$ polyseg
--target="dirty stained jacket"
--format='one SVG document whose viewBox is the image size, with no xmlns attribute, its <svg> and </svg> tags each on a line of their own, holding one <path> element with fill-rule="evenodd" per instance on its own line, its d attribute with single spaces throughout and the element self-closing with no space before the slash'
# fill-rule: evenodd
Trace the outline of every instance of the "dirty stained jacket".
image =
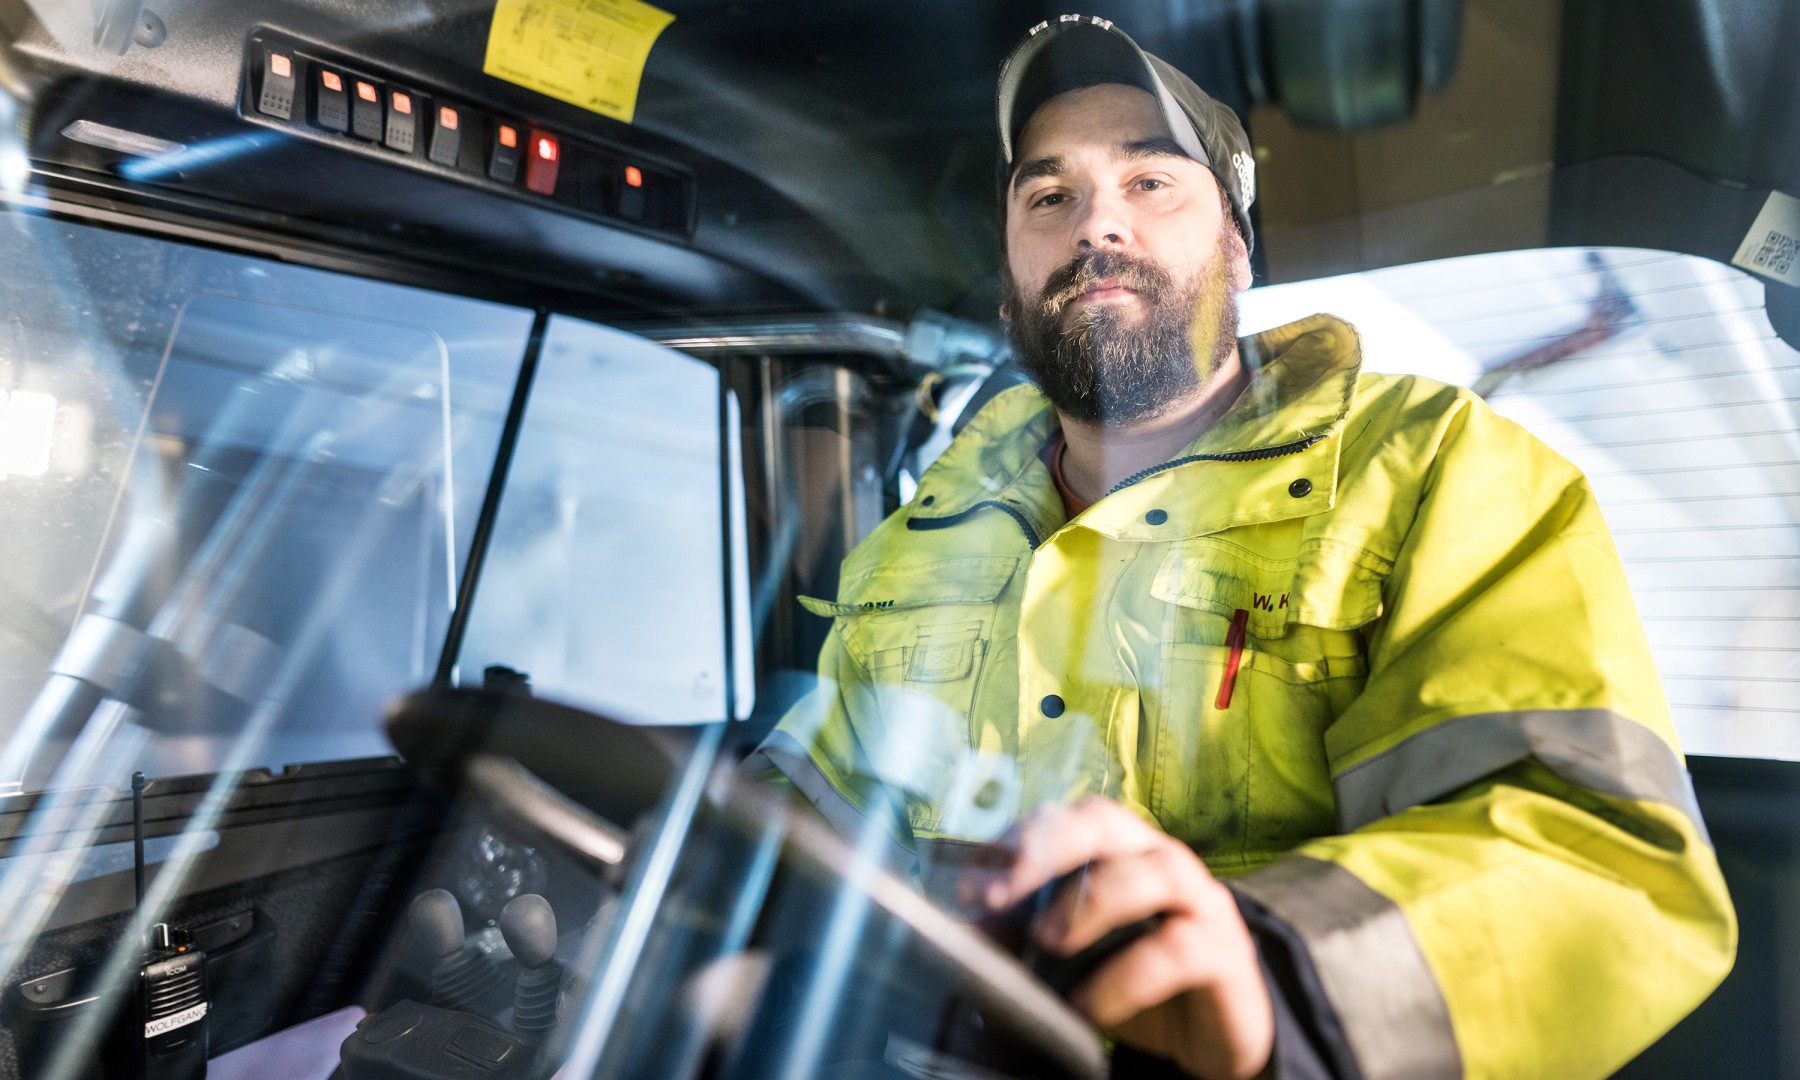
<svg viewBox="0 0 1800 1080">
<path fill-rule="evenodd" d="M 992 837 L 1039 803 L 1105 793 L 1191 846 L 1241 897 L 1298 943 L 1349 1070 L 1367 1077 L 1601 1077 L 1616 1069 L 1703 999 L 1731 968 L 1737 929 L 1618 557 L 1586 482 L 1575 468 L 1467 391 L 1419 378 L 1362 373 L 1354 329 L 1317 315 L 1243 342 L 1252 382 L 1225 416 L 1175 459 L 1129 479 L 1069 521 L 1040 455 L 1058 421 L 1039 391 L 1024 385 L 995 398 L 921 479 L 915 496 L 845 559 L 836 600 L 803 602 L 835 622 L 820 659 L 821 688 L 786 717 L 759 753 L 847 831 L 880 792 L 898 792 L 904 808 L 896 835 L 929 873 L 935 852 Z"/>
</svg>

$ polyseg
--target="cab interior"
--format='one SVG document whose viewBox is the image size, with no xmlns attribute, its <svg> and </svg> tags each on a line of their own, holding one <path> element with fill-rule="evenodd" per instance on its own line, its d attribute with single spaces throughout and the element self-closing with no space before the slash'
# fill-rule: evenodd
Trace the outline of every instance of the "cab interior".
<svg viewBox="0 0 1800 1080">
<path fill-rule="evenodd" d="M 1064 11 L 1032 1 L 666 0 L 623 118 L 498 76 L 495 40 L 543 18 L 560 48 L 602 29 L 643 45 L 642 7 L 557 0 L 0 0 L 0 549 L 9 567 L 0 583 L 0 1079 L 171 1076 L 835 1076 L 895 1017 L 1019 1075 L 1104 1076 L 1100 1037 L 1004 953 L 888 880 L 845 884 L 855 853 L 828 829 L 723 778 L 808 688 L 826 625 L 794 598 L 835 595 L 837 567 L 986 399 L 1020 379 L 999 321 L 993 73 L 1018 36 Z M 1247 321 L 1330 308 L 1367 327 L 1371 356 L 1472 384 L 1590 470 L 1625 554 L 1743 929 L 1736 969 L 1715 995 L 1620 1077 L 1799 1076 L 1800 622 L 1800 270 L 1799 4 L 1791 0 L 1092 0 L 1083 13 L 1114 20 L 1244 116 L 1263 177 Z M 428 1001 L 486 1019 L 427 1046 Z M 134 1024 L 203 1002 L 206 1023 L 139 1039 Z"/>
</svg>

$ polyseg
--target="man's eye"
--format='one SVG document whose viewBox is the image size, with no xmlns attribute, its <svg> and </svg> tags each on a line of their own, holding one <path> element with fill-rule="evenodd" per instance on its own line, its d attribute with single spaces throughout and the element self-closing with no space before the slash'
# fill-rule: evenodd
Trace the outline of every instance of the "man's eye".
<svg viewBox="0 0 1800 1080">
<path fill-rule="evenodd" d="M 1154 178 L 1144 178 L 1139 181 L 1138 185 L 1141 190 L 1150 191 L 1158 190 L 1166 186 L 1166 182 L 1162 180 Z"/>
<path fill-rule="evenodd" d="M 1046 207 L 1059 205 L 1068 197 L 1064 194 L 1060 193 L 1051 193 L 1043 196 L 1032 203 L 1032 207 Z"/>
</svg>

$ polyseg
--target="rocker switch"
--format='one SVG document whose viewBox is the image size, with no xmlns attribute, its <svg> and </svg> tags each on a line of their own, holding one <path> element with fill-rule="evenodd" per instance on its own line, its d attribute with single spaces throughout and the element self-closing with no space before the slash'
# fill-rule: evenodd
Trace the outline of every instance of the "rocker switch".
<svg viewBox="0 0 1800 1080">
<path fill-rule="evenodd" d="M 351 120 L 351 133 L 357 138 L 372 142 L 382 142 L 384 135 L 384 121 L 381 89 L 374 83 L 361 79 L 354 79 L 354 94 L 350 100 Z"/>
<path fill-rule="evenodd" d="M 417 97 L 408 92 L 389 88 L 388 95 L 384 142 L 388 148 L 407 154 L 413 154 L 418 137 L 419 123 L 418 110 L 421 104 Z"/>
<path fill-rule="evenodd" d="M 316 126 L 326 130 L 341 133 L 348 132 L 350 124 L 349 97 L 344 79 L 340 73 L 323 67 L 314 67 L 313 92 L 313 121 Z"/>
<path fill-rule="evenodd" d="M 521 135 L 517 126 L 501 122 L 495 125 L 493 139 L 490 149 L 488 172 L 490 179 L 505 184 L 516 184 L 518 177 Z"/>
<path fill-rule="evenodd" d="M 551 196 L 555 194 L 561 155 L 560 142 L 556 136 L 534 129 L 530 132 L 525 174 L 527 188 L 540 195 Z"/>
<path fill-rule="evenodd" d="M 436 109 L 429 147 L 428 157 L 434 163 L 454 169 L 457 164 L 461 135 L 461 117 L 458 109 L 440 104 Z"/>
<path fill-rule="evenodd" d="M 295 87 L 294 59 L 291 54 L 270 50 L 265 52 L 258 105 L 258 111 L 285 120 L 292 118 Z"/>
</svg>

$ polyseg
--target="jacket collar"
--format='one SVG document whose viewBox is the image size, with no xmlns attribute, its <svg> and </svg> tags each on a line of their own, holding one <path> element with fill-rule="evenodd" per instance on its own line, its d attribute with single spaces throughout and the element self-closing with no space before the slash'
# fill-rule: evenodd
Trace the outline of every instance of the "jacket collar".
<svg viewBox="0 0 1800 1080">
<path fill-rule="evenodd" d="M 1330 435 L 1342 424 L 1351 406 L 1362 361 L 1359 335 L 1351 325 L 1331 315 L 1318 314 L 1240 341 L 1240 353 L 1252 374 L 1251 382 L 1231 409 L 1177 457 L 1269 450 Z"/>
<path fill-rule="evenodd" d="M 1329 509 L 1335 493 L 1338 435 L 1352 404 L 1361 364 L 1360 340 L 1352 326 L 1322 313 L 1240 341 L 1240 353 L 1251 372 L 1251 382 L 1228 412 L 1170 462 L 1127 481 L 1081 516 L 1083 523 L 1119 538 L 1169 538 L 1257 520 L 1270 520 Z M 1036 386 L 1024 385 L 1004 392 L 988 404 L 921 479 L 909 516 L 915 520 L 947 519 L 966 512 L 984 502 L 1002 502 L 1025 514 L 1045 537 L 1064 521 L 1061 503 L 1039 454 L 1059 424 L 1054 410 Z M 1191 492 L 1170 500 L 1170 485 L 1197 465 L 1224 458 L 1256 466 L 1234 471 L 1232 498 L 1226 503 Z M 1157 508 L 1172 516 L 1151 527 L 1143 516 Z M 1303 478 L 1312 490 L 1302 497 L 1290 493 Z"/>
</svg>

